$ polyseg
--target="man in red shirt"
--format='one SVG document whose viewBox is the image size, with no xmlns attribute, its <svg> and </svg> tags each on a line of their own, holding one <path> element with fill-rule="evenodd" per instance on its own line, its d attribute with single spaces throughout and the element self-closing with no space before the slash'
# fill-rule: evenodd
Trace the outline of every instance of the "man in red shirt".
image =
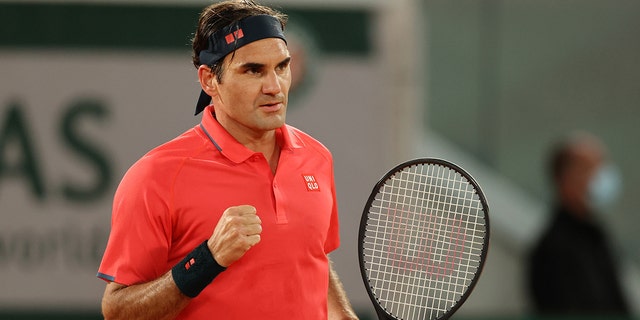
<svg viewBox="0 0 640 320">
<path fill-rule="evenodd" d="M 195 114 L 203 111 L 202 122 L 178 137 L 152 150 L 132 166 L 124 177 L 114 197 L 111 234 L 98 274 L 107 284 L 102 303 L 103 315 L 108 319 L 357 319 L 327 255 L 339 246 L 337 206 L 331 154 L 323 145 L 298 129 L 285 124 L 288 91 L 291 83 L 290 58 L 283 32 L 286 17 L 277 11 L 248 1 L 227 1 L 207 7 L 202 13 L 193 43 L 194 57 L 202 90 Z"/>
</svg>

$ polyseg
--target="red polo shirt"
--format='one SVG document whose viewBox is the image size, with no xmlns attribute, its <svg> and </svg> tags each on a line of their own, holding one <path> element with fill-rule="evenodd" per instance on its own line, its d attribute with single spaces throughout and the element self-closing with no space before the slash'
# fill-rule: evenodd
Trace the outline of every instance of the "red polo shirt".
<svg viewBox="0 0 640 320">
<path fill-rule="evenodd" d="M 201 124 L 149 152 L 131 167 L 122 180 L 114 197 L 111 232 L 98 275 L 102 279 L 126 285 L 132 285 L 151 281 L 163 275 L 197 246 L 210 237 L 223 211 L 228 207 L 246 204 L 255 206 L 262 221 L 261 241 L 222 273 L 197 297 L 193 299 L 178 319 L 317 319 L 327 319 L 328 260 L 327 254 L 339 246 L 337 207 L 331 154 L 324 146 L 300 130 L 286 125 L 276 131 L 282 149 L 275 176 L 263 155 L 247 149 L 226 132 L 212 116 L 213 106 L 205 110 Z"/>
</svg>

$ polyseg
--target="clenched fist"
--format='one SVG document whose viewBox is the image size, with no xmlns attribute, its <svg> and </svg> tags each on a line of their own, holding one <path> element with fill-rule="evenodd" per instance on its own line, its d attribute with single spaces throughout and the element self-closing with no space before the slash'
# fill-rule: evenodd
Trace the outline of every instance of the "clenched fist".
<svg viewBox="0 0 640 320">
<path fill-rule="evenodd" d="M 255 207 L 248 205 L 242 205 L 227 208 L 222 215 L 212 235 L 207 243 L 210 251 L 211 251 L 216 262 L 223 267 L 227 267 L 239 259 L 253 246 L 260 242 L 260 235 L 262 231 L 261 222 Z"/>
</svg>

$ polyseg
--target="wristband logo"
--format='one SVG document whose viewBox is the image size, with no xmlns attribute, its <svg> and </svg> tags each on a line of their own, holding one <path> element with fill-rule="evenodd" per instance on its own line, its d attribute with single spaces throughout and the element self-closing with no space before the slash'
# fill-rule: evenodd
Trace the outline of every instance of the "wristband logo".
<svg viewBox="0 0 640 320">
<path fill-rule="evenodd" d="M 191 258 L 190 260 L 185 263 L 185 269 L 188 270 L 189 270 L 191 266 L 195 264 L 195 258 Z"/>
</svg>

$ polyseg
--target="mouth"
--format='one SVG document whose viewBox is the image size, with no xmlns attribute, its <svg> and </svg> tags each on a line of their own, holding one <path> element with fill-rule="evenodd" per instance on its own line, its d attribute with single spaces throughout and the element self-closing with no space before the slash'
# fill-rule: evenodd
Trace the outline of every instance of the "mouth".
<svg viewBox="0 0 640 320">
<path fill-rule="evenodd" d="M 282 102 L 278 101 L 274 101 L 274 102 L 265 103 L 260 105 L 260 108 L 265 111 L 269 112 L 273 112 L 281 110 L 283 107 L 284 109 L 284 105 Z"/>
</svg>

